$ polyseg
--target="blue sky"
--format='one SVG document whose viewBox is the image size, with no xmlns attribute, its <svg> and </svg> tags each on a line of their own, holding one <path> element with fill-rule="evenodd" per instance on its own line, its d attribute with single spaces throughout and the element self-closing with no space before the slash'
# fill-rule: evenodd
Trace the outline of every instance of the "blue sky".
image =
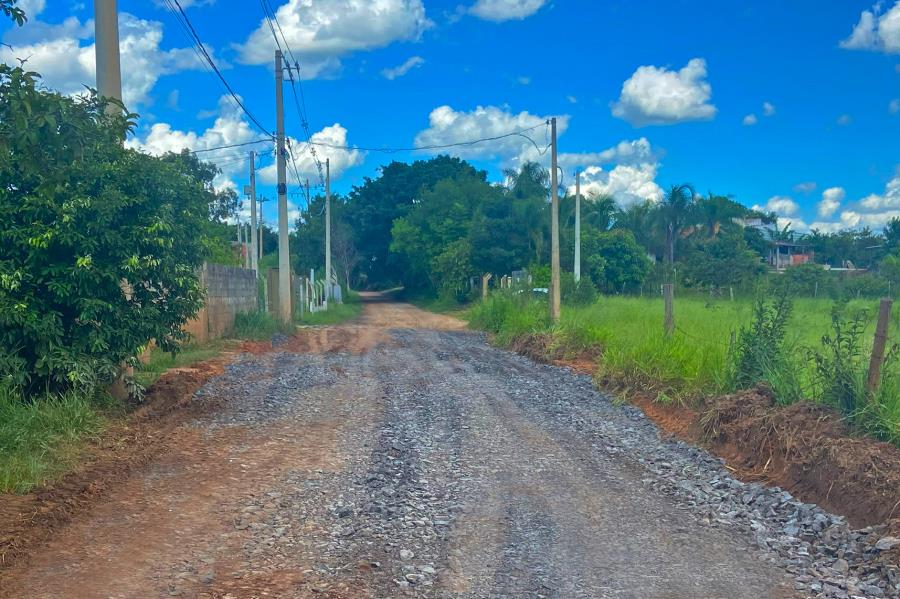
<svg viewBox="0 0 900 599">
<path fill-rule="evenodd" d="M 657 197 L 669 184 L 690 182 L 701 192 L 731 194 L 741 203 L 775 209 L 798 229 L 813 226 L 827 230 L 866 225 L 878 228 L 900 209 L 900 0 L 756 2 L 529 0 L 269 0 L 300 63 L 309 122 L 315 139 L 340 145 L 409 147 L 429 143 L 451 143 L 523 129 L 556 115 L 560 120 L 560 154 L 567 184 L 576 168 L 583 168 L 586 191 L 612 193 L 621 204 Z M 126 102 L 143 117 L 133 145 L 154 153 L 186 147 L 197 149 L 254 139 L 258 135 L 224 94 L 221 84 L 197 61 L 189 41 L 164 1 L 119 0 Z M 180 0 L 198 33 L 252 113 L 274 130 L 273 42 L 258 2 L 230 0 Z M 19 0 L 33 20 L 18 32 L 4 24 L 2 59 L 30 56 L 29 66 L 45 75 L 47 85 L 71 94 L 94 82 L 92 4 L 65 0 Z M 423 152 L 390 154 L 319 148 L 319 156 L 331 155 L 335 190 L 345 191 L 391 160 L 428 156 Z M 528 159 L 545 160 L 526 139 L 512 138 L 453 151 L 502 179 L 502 170 Z M 287 88 L 287 133 L 294 138 L 299 169 L 315 181 L 315 170 Z M 210 153 L 225 170 L 219 184 L 244 186 L 247 168 L 243 149 Z M 262 160 L 261 194 L 273 196 L 271 160 Z M 542 126 L 530 133 L 540 147 L 546 144 L 546 130 Z M 265 208 L 271 222 L 274 201 Z"/>
</svg>

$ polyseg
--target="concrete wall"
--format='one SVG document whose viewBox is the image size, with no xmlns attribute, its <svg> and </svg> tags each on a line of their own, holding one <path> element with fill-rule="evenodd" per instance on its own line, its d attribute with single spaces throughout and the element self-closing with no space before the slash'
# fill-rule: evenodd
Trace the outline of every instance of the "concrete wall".
<svg viewBox="0 0 900 599">
<path fill-rule="evenodd" d="M 204 264 L 201 271 L 201 280 L 206 292 L 206 301 L 196 318 L 186 323 L 184 330 L 192 335 L 195 342 L 203 342 L 225 336 L 233 330 L 236 314 L 258 310 L 257 280 L 253 270 L 237 267 L 214 264 Z"/>
</svg>

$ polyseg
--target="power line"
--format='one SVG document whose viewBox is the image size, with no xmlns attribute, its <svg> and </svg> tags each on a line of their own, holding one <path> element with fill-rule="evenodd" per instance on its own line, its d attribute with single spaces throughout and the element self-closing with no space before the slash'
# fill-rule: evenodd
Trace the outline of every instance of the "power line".
<svg viewBox="0 0 900 599">
<path fill-rule="evenodd" d="M 261 131 L 266 135 L 272 135 L 250 112 L 224 77 L 212 58 L 207 51 L 200 38 L 187 16 L 178 0 L 171 0 L 178 9 L 178 13 L 175 13 L 177 19 L 179 12 L 190 33 L 192 41 L 223 84 L 235 102 L 254 124 Z"/>
<path fill-rule="evenodd" d="M 282 45 L 278 38 L 279 33 L 289 56 L 293 64 L 293 68 L 289 65 L 287 70 L 295 105 L 307 142 L 307 147 L 316 165 L 321 187 L 325 184 L 322 164 L 312 144 L 310 144 L 312 136 L 309 125 L 308 117 L 302 83 L 300 79 L 300 68 L 297 60 L 278 20 L 277 13 L 273 10 L 269 0 L 260 0 L 260 4 L 278 50 L 283 52 Z M 294 75 L 294 70 L 296 70 L 296 81 Z M 297 90 L 299 86 L 299 96 Z M 276 34 L 276 26 L 278 31 Z"/>
<path fill-rule="evenodd" d="M 194 150 L 190 152 L 196 154 L 202 153 L 245 146 L 257 144 L 267 142 L 271 142 L 273 138 L 267 138 L 265 139 L 260 139 L 252 141 L 221 146 L 214 147 Z"/>
<path fill-rule="evenodd" d="M 427 145 L 407 148 L 375 147 L 352 146 L 333 144 L 326 142 L 309 141 L 308 144 L 342 150 L 390 153 L 442 149 L 469 146 L 491 141 L 495 141 L 511 137 L 518 136 L 523 137 L 534 145 L 540 155 L 545 154 L 550 146 L 549 144 L 542 149 L 535 140 L 524 134 L 547 124 L 543 123 L 529 128 L 501 135 L 454 143 L 433 145 Z"/>
</svg>

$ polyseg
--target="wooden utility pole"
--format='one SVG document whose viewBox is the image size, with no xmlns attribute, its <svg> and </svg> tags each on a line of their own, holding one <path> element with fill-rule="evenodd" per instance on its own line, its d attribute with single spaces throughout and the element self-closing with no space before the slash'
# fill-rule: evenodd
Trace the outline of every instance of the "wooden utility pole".
<svg viewBox="0 0 900 599">
<path fill-rule="evenodd" d="M 117 0 L 95 0 L 94 4 L 95 24 L 95 53 L 97 90 L 100 96 L 111 98 L 122 101 L 122 94 Z M 109 115 L 121 115 L 121 109 L 114 105 L 109 105 L 106 110 Z"/>
<path fill-rule="evenodd" d="M 482 276 L 482 299 L 487 299 L 488 295 L 489 286 L 489 282 L 493 275 L 492 273 L 487 273 Z"/>
<path fill-rule="evenodd" d="M 555 116 L 551 121 L 551 142 L 552 146 L 551 155 L 551 290 L 550 305 L 551 317 L 554 323 L 559 323 L 561 310 L 559 236 L 558 192 L 557 161 L 558 150 L 557 145 L 557 122 Z"/>
<path fill-rule="evenodd" d="M 331 242 L 331 215 L 330 170 L 330 159 L 326 158 L 325 201 L 325 279 L 326 287 L 325 296 L 326 304 L 332 297 L 332 289 L 331 285 L 332 269 Z"/>
<path fill-rule="evenodd" d="M 250 225 L 251 229 L 251 248 L 250 257 L 251 267 L 254 272 L 258 274 L 259 245 L 258 241 L 257 220 L 256 191 L 255 158 L 255 152 L 251 150 L 250 155 L 250 213 L 251 221 Z"/>
<path fill-rule="evenodd" d="M 574 272 L 574 279 L 576 283 L 580 281 L 581 275 L 581 230 L 580 207 L 580 170 L 577 170 L 575 174 L 575 237 Z"/>
<path fill-rule="evenodd" d="M 881 373 L 885 358 L 885 350 L 888 334 L 888 326 L 891 314 L 892 302 L 891 298 L 883 298 L 880 303 L 878 318 L 867 380 L 867 389 L 871 394 L 877 392 L 881 381 Z"/>
<path fill-rule="evenodd" d="M 675 329 L 674 312 L 674 284 L 670 283 L 663 284 L 664 306 L 664 328 L 666 335 L 672 335 Z"/>
<path fill-rule="evenodd" d="M 290 257 L 289 252 L 289 233 L 286 180 L 285 142 L 283 92 L 283 69 L 282 64 L 283 58 L 281 50 L 276 50 L 275 55 L 277 142 L 277 162 L 278 226 L 279 237 L 278 241 L 279 265 L 279 317 L 284 322 L 290 322 L 292 318 Z"/>
</svg>

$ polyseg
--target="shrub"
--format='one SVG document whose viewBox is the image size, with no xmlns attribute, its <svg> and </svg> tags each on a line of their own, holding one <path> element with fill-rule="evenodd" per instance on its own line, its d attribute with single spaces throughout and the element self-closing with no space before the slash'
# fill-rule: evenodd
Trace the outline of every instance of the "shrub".
<svg viewBox="0 0 900 599">
<path fill-rule="evenodd" d="M 106 104 L 94 95 L 73 98 L 43 90 L 36 74 L 0 64 L 0 206 L 0 378 L 22 386 L 27 393 L 86 388 L 111 381 L 122 361 L 130 359 L 152 338 L 163 349 L 172 351 L 185 336 L 180 327 L 201 306 L 202 296 L 196 271 L 205 252 L 203 229 L 216 194 L 196 172 L 198 161 L 180 154 L 157 159 L 122 147 L 122 139 L 133 126 L 132 115 L 109 116 Z"/>
<path fill-rule="evenodd" d="M 855 417 L 864 406 L 866 401 L 865 381 L 867 372 L 867 366 L 862 345 L 862 336 L 865 330 L 868 318 L 866 311 L 860 310 L 848 316 L 845 302 L 836 302 L 832 309 L 831 318 L 831 332 L 822 336 L 822 350 L 810 349 L 810 358 L 813 363 L 821 400 L 839 409 L 848 416 Z"/>
<path fill-rule="evenodd" d="M 787 357 L 784 351 L 786 328 L 792 309 L 792 305 L 786 294 L 781 294 L 769 303 L 761 297 L 755 301 L 753 313 L 753 320 L 750 325 L 739 330 L 734 345 L 731 349 L 732 361 L 732 371 L 731 378 L 732 386 L 737 389 L 745 389 L 769 378 L 771 373 L 777 375 Z"/>
<path fill-rule="evenodd" d="M 598 293 L 591 280 L 585 277 L 576 283 L 573 273 L 563 272 L 561 276 L 560 289 L 562 302 L 573 305 L 587 305 L 596 301 Z"/>
</svg>

